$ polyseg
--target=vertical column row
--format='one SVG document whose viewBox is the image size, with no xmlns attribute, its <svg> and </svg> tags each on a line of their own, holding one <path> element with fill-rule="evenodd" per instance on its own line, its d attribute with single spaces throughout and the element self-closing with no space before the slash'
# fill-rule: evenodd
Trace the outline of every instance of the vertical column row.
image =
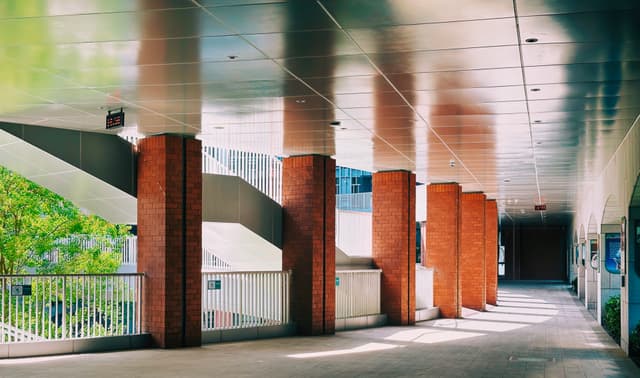
<svg viewBox="0 0 640 378">
<path fill-rule="evenodd" d="M 335 167 L 335 160 L 326 156 L 307 155 L 285 158 L 283 162 L 283 246 L 282 253 L 284 270 L 293 270 L 292 301 L 293 316 L 300 334 L 309 335 L 332 334 L 335 330 Z"/>
<path fill-rule="evenodd" d="M 479 311 L 484 311 L 486 306 L 486 280 L 485 257 L 485 206 L 486 196 L 481 193 L 462 193 L 461 198 L 461 225 L 459 238 L 460 242 L 459 253 L 460 251 L 460 273 L 462 296 L 462 306 Z"/>
<path fill-rule="evenodd" d="M 200 141 L 188 137 L 163 135 L 144 138 L 139 145 L 138 170 L 138 271 L 146 274 L 145 280 L 143 322 L 144 330 L 150 333 L 154 344 L 160 347 L 196 346 L 201 344 L 201 272 L 202 183 Z"/>
<path fill-rule="evenodd" d="M 442 316 L 447 318 L 462 317 L 462 306 L 481 311 L 485 311 L 486 303 L 497 304 L 498 218 L 496 201 L 487 199 L 483 193 L 462 193 L 460 185 L 456 183 L 430 184 L 427 189 L 427 213 L 426 258 L 423 264 L 434 269 L 434 304 L 439 307 Z"/>
<path fill-rule="evenodd" d="M 395 325 L 406 325 L 415 323 L 415 260 L 416 256 L 415 195 L 415 175 L 407 171 L 374 172 L 372 180 L 373 189 L 372 200 L 373 207 L 372 220 L 372 254 L 374 263 L 382 272 L 381 292 L 382 304 L 382 312 L 387 314 L 389 323 Z"/>
<path fill-rule="evenodd" d="M 486 243 L 485 248 L 486 255 L 485 259 L 486 275 L 486 304 L 497 305 L 498 266 L 498 213 L 496 200 L 487 200 L 485 203 L 485 239 Z"/>
<path fill-rule="evenodd" d="M 454 318 L 461 317 L 462 313 L 460 270 L 459 235 L 460 225 L 460 203 L 461 187 L 456 183 L 447 183 L 443 184 L 430 184 L 427 189 L 427 253 L 425 265 L 434 269 L 433 283 L 434 305 L 439 307 L 441 315 L 446 318 Z"/>
</svg>

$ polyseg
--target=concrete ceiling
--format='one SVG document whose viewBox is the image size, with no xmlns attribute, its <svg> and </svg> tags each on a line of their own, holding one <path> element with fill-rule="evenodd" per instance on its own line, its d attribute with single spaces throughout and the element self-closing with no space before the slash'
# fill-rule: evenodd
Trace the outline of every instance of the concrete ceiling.
<svg viewBox="0 0 640 378">
<path fill-rule="evenodd" d="M 480 190 L 497 199 L 502 214 L 525 221 L 565 222 L 575 211 L 577 187 L 587 185 L 597 177 L 640 112 L 640 22 L 639 1 L 508 0 L 425 0 L 217 1 L 44 0 L 37 2 L 4 2 L 0 7 L 0 121 L 103 132 L 106 110 L 125 107 L 128 134 L 186 133 L 196 135 L 208 144 L 281 155 L 317 153 L 335 156 L 339 165 L 369 170 L 407 169 L 416 172 L 419 182 L 458 181 L 466 191 Z M 544 215 L 532 208 L 541 201 L 548 204 Z"/>
</svg>

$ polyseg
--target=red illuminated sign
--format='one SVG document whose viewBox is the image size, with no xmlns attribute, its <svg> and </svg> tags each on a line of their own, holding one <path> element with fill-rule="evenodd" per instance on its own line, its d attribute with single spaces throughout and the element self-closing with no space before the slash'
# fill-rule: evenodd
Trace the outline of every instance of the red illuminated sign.
<svg viewBox="0 0 640 378">
<path fill-rule="evenodd" d="M 120 111 L 116 112 L 109 111 L 106 117 L 106 129 L 118 128 L 119 127 L 124 127 L 125 113 L 124 115 L 123 109 L 120 109 Z"/>
</svg>

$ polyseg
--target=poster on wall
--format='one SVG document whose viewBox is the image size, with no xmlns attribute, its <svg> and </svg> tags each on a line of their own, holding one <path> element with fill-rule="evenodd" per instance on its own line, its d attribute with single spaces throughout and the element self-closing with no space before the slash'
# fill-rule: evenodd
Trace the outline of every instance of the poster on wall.
<svg viewBox="0 0 640 378">
<path fill-rule="evenodd" d="M 614 233 L 606 233 L 605 236 L 605 268 L 609 273 L 616 274 L 620 274 L 621 263 L 620 242 L 620 234 Z"/>
<path fill-rule="evenodd" d="M 591 240 L 590 243 L 590 265 L 592 269 L 599 271 L 599 253 L 598 244 L 597 240 Z"/>
<path fill-rule="evenodd" d="M 625 274 L 626 272 L 626 217 L 622 217 L 621 220 L 620 246 L 620 269 L 619 269 L 621 274 Z"/>
</svg>

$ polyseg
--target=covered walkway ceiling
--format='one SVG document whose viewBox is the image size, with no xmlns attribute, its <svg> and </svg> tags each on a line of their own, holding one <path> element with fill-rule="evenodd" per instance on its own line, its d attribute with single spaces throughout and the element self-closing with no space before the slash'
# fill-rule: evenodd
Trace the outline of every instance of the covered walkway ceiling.
<svg viewBox="0 0 640 378">
<path fill-rule="evenodd" d="M 210 144 L 283 155 L 315 153 L 334 155 L 340 165 L 369 170 L 408 169 L 416 172 L 420 182 L 458 181 L 465 190 L 481 190 L 498 200 L 502 214 L 539 223 L 543 217 L 533 210 L 535 202 L 547 202 L 546 223 L 565 221 L 575 209 L 577 185 L 588 185 L 598 175 L 640 112 L 640 22 L 639 1 L 510 0 L 332 0 L 310 1 L 229 0 L 173 1 L 139 0 L 44 0 L 2 2 L 0 11 L 0 121 L 104 132 L 106 110 L 125 107 L 128 134 L 184 133 L 196 135 Z"/>
</svg>

